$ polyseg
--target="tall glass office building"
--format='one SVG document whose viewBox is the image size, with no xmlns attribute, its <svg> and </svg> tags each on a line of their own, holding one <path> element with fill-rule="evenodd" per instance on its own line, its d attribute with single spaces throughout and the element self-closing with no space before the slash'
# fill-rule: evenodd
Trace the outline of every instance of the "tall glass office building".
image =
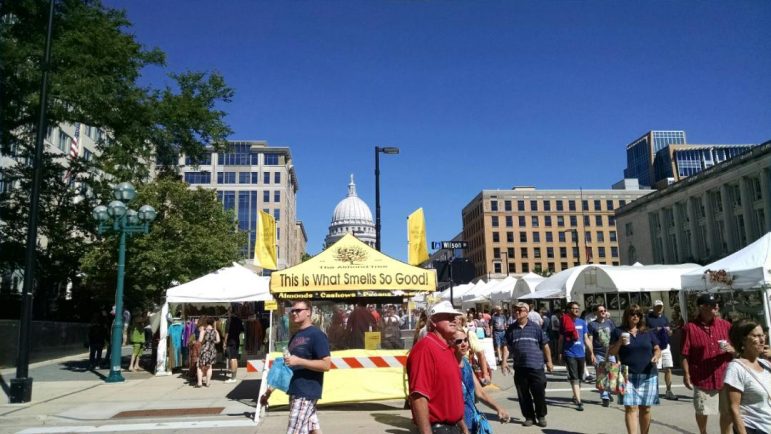
<svg viewBox="0 0 771 434">
<path fill-rule="evenodd" d="M 664 148 L 657 152 L 654 162 L 654 184 L 676 182 L 687 177 L 692 176 L 717 164 L 749 151 L 756 145 L 747 144 L 723 145 L 698 145 L 692 144 L 683 146 L 674 145 Z"/>
<path fill-rule="evenodd" d="M 637 178 L 640 186 L 651 187 L 655 185 L 655 179 L 653 167 L 656 153 L 670 145 L 686 144 L 686 137 L 684 131 L 650 131 L 626 146 L 627 155 L 627 167 L 624 171 L 624 178 Z"/>
<path fill-rule="evenodd" d="M 198 161 L 192 161 L 188 156 L 179 161 L 183 178 L 192 188 L 198 187 L 215 190 L 218 198 L 225 209 L 234 211 L 240 230 L 248 234 L 248 239 L 242 251 L 245 260 L 250 260 L 254 255 L 256 231 L 259 210 L 272 214 L 276 221 L 277 255 L 279 270 L 299 263 L 305 250 L 307 239 L 301 223 L 296 218 L 296 194 L 299 187 L 289 148 L 283 147 L 269 147 L 265 141 L 231 141 L 226 152 L 208 152 Z"/>
</svg>

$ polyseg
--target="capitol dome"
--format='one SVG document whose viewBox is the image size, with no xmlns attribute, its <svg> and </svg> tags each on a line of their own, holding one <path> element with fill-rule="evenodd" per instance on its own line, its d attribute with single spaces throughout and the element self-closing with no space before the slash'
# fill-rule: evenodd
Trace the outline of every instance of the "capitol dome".
<svg viewBox="0 0 771 434">
<path fill-rule="evenodd" d="M 333 244 L 347 234 L 350 233 L 369 246 L 374 247 L 376 238 L 375 227 L 371 211 L 367 204 L 357 196 L 355 182 L 352 174 L 351 179 L 349 184 L 347 197 L 338 203 L 334 210 L 331 225 L 330 223 L 328 234 L 325 240 L 325 248 Z"/>
</svg>

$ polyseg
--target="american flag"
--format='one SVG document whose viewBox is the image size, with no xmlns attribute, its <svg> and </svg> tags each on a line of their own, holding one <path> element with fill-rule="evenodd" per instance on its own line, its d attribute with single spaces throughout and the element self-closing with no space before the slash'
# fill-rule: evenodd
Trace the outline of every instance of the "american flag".
<svg viewBox="0 0 771 434">
<path fill-rule="evenodd" d="M 75 126 L 74 136 L 71 142 L 69 155 L 72 160 L 78 157 L 79 151 L 80 123 L 76 123 Z"/>
</svg>

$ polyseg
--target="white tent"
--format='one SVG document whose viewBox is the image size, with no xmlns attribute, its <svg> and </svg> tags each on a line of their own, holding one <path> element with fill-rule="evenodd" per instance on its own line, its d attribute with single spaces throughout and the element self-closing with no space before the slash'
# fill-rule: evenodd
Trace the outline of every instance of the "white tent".
<svg viewBox="0 0 771 434">
<path fill-rule="evenodd" d="M 156 375 L 168 375 L 166 368 L 166 353 L 168 330 L 167 322 L 163 319 L 168 317 L 169 305 L 185 303 L 194 304 L 227 304 L 233 302 L 264 301 L 272 299 L 269 290 L 269 277 L 259 276 L 252 271 L 234 262 L 231 267 L 223 268 L 212 273 L 178 286 L 168 289 L 166 293 L 166 301 L 161 310 L 160 335 L 156 363 Z"/>
<path fill-rule="evenodd" d="M 521 299 L 526 299 L 565 298 L 568 302 L 571 300 L 570 295 L 574 284 L 580 272 L 592 265 L 580 265 L 559 272 L 545 279 L 535 287 L 535 292 L 518 297 Z M 600 264 L 598 267 L 602 267 Z"/>
<path fill-rule="evenodd" d="M 516 281 L 512 294 L 512 299 L 518 299 L 525 295 L 530 294 L 534 292 L 537 285 L 546 279 L 546 278 L 535 273 L 529 272 Z"/>
<path fill-rule="evenodd" d="M 578 295 L 585 293 L 608 292 L 645 292 L 677 290 L 681 289 L 681 274 L 699 268 L 698 264 L 689 264 L 663 265 L 643 265 L 621 266 L 590 265 L 581 271 L 576 278 L 570 293 L 573 300 L 579 299 Z"/>
<path fill-rule="evenodd" d="M 771 233 L 768 233 L 759 239 L 741 250 L 710 264 L 690 271 L 682 275 L 682 287 L 688 290 L 737 289 L 745 289 L 767 287 L 771 285 Z M 725 271 L 727 279 L 718 279 L 710 278 L 708 271 Z M 730 285 L 726 284 L 730 279 Z"/>
<path fill-rule="evenodd" d="M 490 296 L 494 288 L 501 281 L 496 279 L 492 279 L 486 282 L 481 280 L 470 290 L 463 295 L 462 300 L 464 307 L 474 303 L 490 301 Z"/>
<path fill-rule="evenodd" d="M 495 303 L 503 301 L 511 303 L 513 300 L 513 292 L 517 282 L 519 280 L 512 276 L 508 276 L 500 282 L 493 290 L 491 294 L 491 301 Z"/>
<path fill-rule="evenodd" d="M 466 292 L 471 290 L 476 285 L 472 283 L 462 284 L 463 285 L 454 286 L 452 289 L 453 304 L 457 304 L 461 302 L 463 296 Z M 450 301 L 450 287 L 440 293 L 440 300 L 445 301 Z"/>
</svg>

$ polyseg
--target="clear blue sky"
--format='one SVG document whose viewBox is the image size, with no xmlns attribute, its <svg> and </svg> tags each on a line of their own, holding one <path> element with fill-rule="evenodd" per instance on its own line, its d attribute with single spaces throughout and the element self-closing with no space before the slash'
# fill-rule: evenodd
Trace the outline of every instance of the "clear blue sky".
<svg viewBox="0 0 771 434">
<path fill-rule="evenodd" d="M 300 1 L 108 0 L 109 5 L 127 9 L 137 40 L 149 47 L 158 47 L 167 53 L 169 70 L 218 70 L 237 93 L 232 103 L 224 106 L 234 139 L 267 140 L 271 145 L 291 147 L 299 179 L 298 214 L 308 231 L 308 253 L 319 253 L 335 204 L 345 196 L 350 172 L 355 174 L 359 193 L 374 212 L 374 146 L 398 146 L 402 154 L 380 157 L 383 252 L 406 260 L 406 216 L 420 206 L 426 211 L 428 241 L 449 239 L 461 231 L 461 209 L 483 189 L 508 189 L 515 185 L 532 185 L 538 188 L 606 188 L 623 177 L 626 144 L 651 129 L 685 129 L 689 143 L 760 143 L 771 137 L 771 1 L 658 1 L 636 2 L 594 1 Z M 156 69 L 145 73 L 145 81 L 160 85 L 162 77 Z"/>
</svg>

